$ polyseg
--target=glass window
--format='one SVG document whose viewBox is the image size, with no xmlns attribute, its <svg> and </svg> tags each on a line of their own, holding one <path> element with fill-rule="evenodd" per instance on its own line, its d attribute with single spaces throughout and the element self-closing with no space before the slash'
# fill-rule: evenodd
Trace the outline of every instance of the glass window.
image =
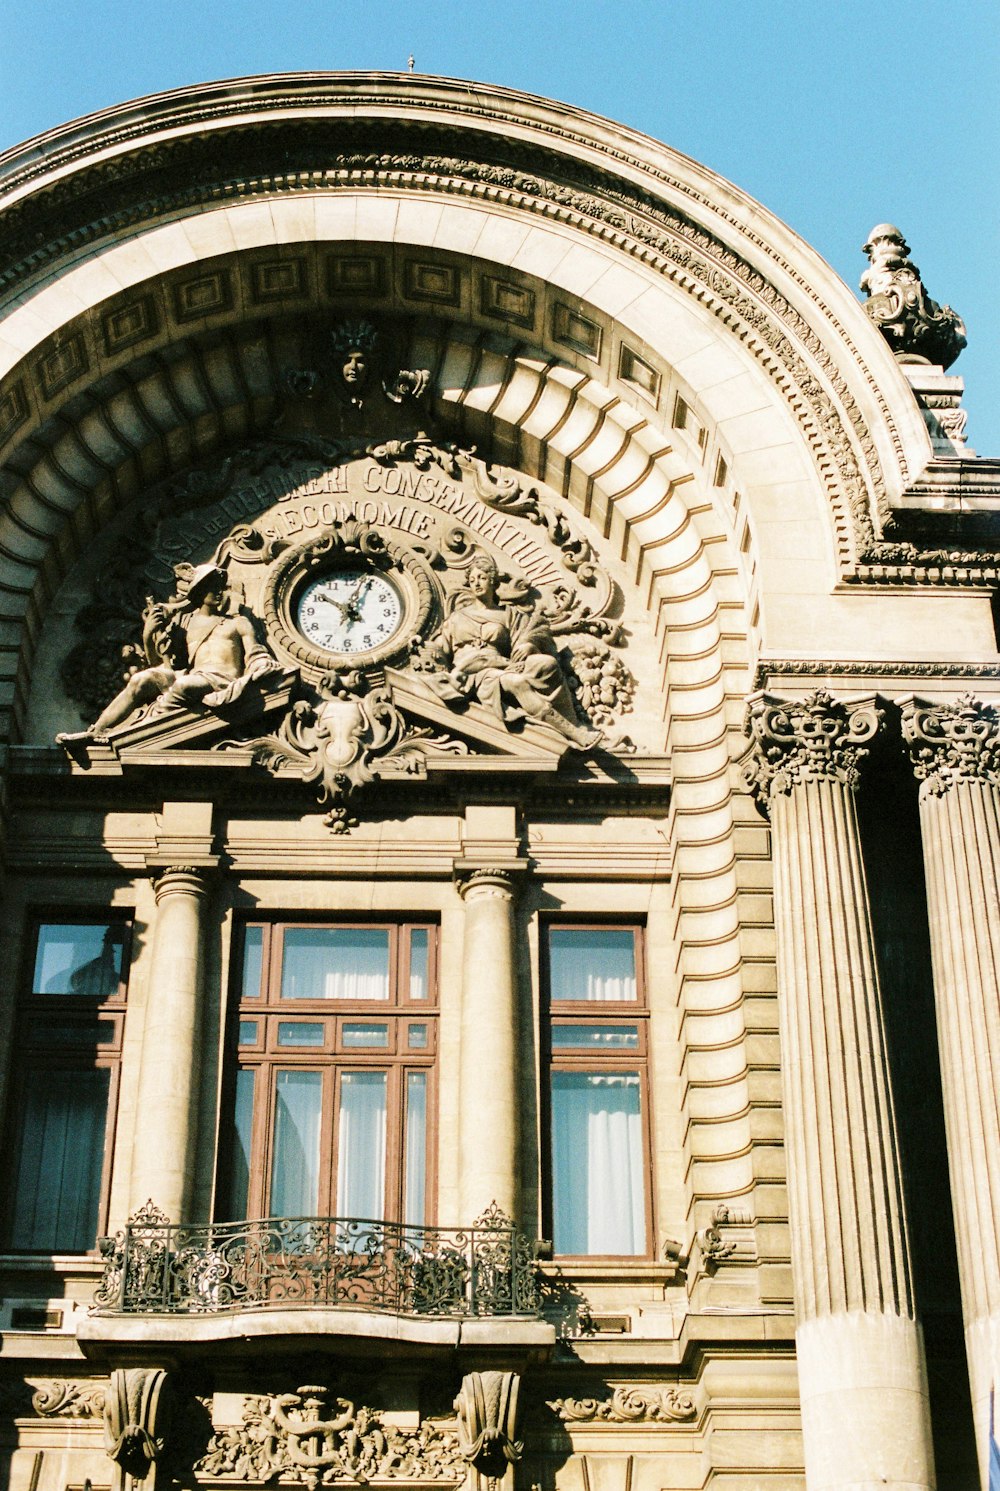
<svg viewBox="0 0 1000 1491">
<path fill-rule="evenodd" d="M 48 924 L 38 927 L 32 993 L 42 995 L 70 995 L 106 999 L 117 995 L 121 984 L 124 950 L 125 925 L 121 923 Z"/>
<path fill-rule="evenodd" d="M 114 1120 L 124 1016 L 129 926 L 123 919 L 101 919 L 41 923 L 35 930 L 30 960 L 31 978 L 18 1003 L 7 1146 L 10 1159 L 4 1197 L 3 1241 L 10 1249 L 49 1253 L 77 1253 L 92 1250 L 105 1221 L 109 1173 L 110 1135 Z"/>
<path fill-rule="evenodd" d="M 285 999 L 387 1000 L 389 996 L 389 935 L 385 928 L 286 928 L 283 942 L 281 997 Z"/>
<path fill-rule="evenodd" d="M 435 992 L 433 984 L 435 928 L 396 923 L 371 926 L 253 924 L 243 929 L 251 950 L 236 949 L 239 1001 L 233 1011 L 229 1073 L 229 1138 L 220 1168 L 219 1212 L 233 1218 L 325 1215 L 425 1224 L 432 1219 L 433 1203 L 429 1159 L 433 1107 Z M 336 1001 L 336 1017 L 317 1018 L 316 1000 Z M 251 1044 L 240 1044 L 240 1032 L 249 1022 L 258 1026 Z M 419 1024 L 408 1018 L 414 997 L 421 1000 Z M 248 982 L 246 972 L 252 951 L 260 973 Z"/>
<path fill-rule="evenodd" d="M 641 936 L 638 928 L 549 927 L 547 936 L 548 996 L 548 1073 L 549 1168 L 547 1206 L 555 1254 L 566 1256 L 648 1256 L 647 1136 L 648 1102 L 646 1021 L 641 974 Z M 570 1019 L 557 1013 L 571 1002 L 588 1005 L 594 1014 L 574 1012 Z"/>
<path fill-rule="evenodd" d="M 623 928 L 551 928 L 549 936 L 550 997 L 552 1001 L 634 1002 L 637 998 L 635 930 Z"/>
</svg>

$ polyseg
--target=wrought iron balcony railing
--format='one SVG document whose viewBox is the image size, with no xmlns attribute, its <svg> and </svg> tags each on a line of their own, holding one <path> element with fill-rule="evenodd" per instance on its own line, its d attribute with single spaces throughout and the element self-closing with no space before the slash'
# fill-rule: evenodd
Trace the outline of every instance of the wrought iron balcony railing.
<svg viewBox="0 0 1000 1491">
<path fill-rule="evenodd" d="M 348 1218 L 280 1218 L 195 1226 L 172 1223 L 149 1202 L 118 1233 L 99 1242 L 106 1267 L 91 1310 L 97 1314 L 201 1314 L 267 1308 L 315 1307 L 463 1318 L 537 1315 L 539 1307 L 538 1278 L 531 1246 L 495 1204 L 471 1226 L 463 1228 L 415 1227 L 383 1221 Z"/>
</svg>

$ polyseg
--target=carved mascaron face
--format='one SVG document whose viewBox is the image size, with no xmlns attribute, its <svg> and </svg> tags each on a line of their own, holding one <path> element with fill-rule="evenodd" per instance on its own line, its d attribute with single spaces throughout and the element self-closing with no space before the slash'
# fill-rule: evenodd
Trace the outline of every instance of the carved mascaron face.
<svg viewBox="0 0 1000 1491">
<path fill-rule="evenodd" d="M 397 632 L 403 621 L 403 603 L 399 592 L 387 577 L 362 567 L 342 570 L 310 581 L 302 590 L 296 603 L 296 622 L 301 633 L 315 646 L 338 654 L 359 654 L 380 646 Z"/>
</svg>

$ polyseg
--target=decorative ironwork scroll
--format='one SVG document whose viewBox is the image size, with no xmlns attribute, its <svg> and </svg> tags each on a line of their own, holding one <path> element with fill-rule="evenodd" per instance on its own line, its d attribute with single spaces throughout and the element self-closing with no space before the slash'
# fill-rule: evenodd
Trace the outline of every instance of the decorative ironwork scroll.
<svg viewBox="0 0 1000 1491">
<path fill-rule="evenodd" d="M 417 1315 L 462 1317 L 535 1315 L 539 1307 L 537 1278 L 531 1245 L 495 1205 L 467 1228 L 414 1227 L 392 1222 L 351 1218 L 278 1218 L 197 1226 L 171 1223 L 149 1203 L 114 1237 L 100 1240 L 106 1268 L 91 1309 L 98 1314 L 197 1314 L 249 1309 L 312 1306 Z"/>
</svg>

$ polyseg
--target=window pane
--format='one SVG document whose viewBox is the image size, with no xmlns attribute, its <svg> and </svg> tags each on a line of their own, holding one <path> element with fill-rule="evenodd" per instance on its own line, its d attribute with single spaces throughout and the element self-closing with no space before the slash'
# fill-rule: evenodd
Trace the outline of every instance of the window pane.
<svg viewBox="0 0 1000 1491">
<path fill-rule="evenodd" d="M 258 1038 L 258 1023 L 255 1019 L 246 1021 L 242 1020 L 239 1023 L 239 1046 L 253 1046 L 257 1044 Z"/>
<path fill-rule="evenodd" d="M 635 1001 L 637 997 L 633 932 L 628 929 L 581 929 L 552 928 L 549 933 L 551 1000 L 605 1001 L 614 1002 Z"/>
<path fill-rule="evenodd" d="M 116 995 L 120 987 L 125 927 L 122 923 L 103 924 L 47 925 L 39 927 L 32 990 L 35 994 L 65 994 L 105 997 Z"/>
<path fill-rule="evenodd" d="M 325 1038 L 325 1028 L 323 1022 L 297 1022 L 279 1021 L 278 1026 L 278 1045 L 284 1047 L 323 1047 Z"/>
<path fill-rule="evenodd" d="M 376 1219 L 384 1218 L 386 1146 L 386 1109 L 387 1087 L 386 1072 L 344 1072 L 341 1078 L 336 1215 Z"/>
<path fill-rule="evenodd" d="M 276 1074 L 273 1157 L 271 1183 L 271 1214 L 279 1216 L 312 1216 L 318 1212 L 318 1193 L 322 1073 L 309 1071 L 285 1070 Z"/>
<path fill-rule="evenodd" d="M 116 1022 L 112 1020 L 93 1020 L 61 1025 L 50 1024 L 38 1025 L 32 1031 L 29 1038 L 34 1046 L 44 1045 L 52 1047 L 92 1047 L 100 1045 L 114 1045 L 116 1038 Z"/>
<path fill-rule="evenodd" d="M 342 1027 L 342 1041 L 345 1048 L 362 1048 L 387 1049 L 389 1044 L 388 1024 L 384 1022 L 345 1022 Z"/>
<path fill-rule="evenodd" d="M 282 999 L 314 999 L 389 1000 L 389 942 L 387 930 L 378 928 L 294 928 L 285 931 L 281 994 Z"/>
<path fill-rule="evenodd" d="M 637 1048 L 639 1043 L 638 1027 L 634 1025 L 596 1024 L 554 1024 L 551 1028 L 551 1043 L 553 1050 L 562 1049 L 614 1050 Z"/>
<path fill-rule="evenodd" d="M 409 999 L 414 1000 L 424 1000 L 428 998 L 428 958 L 429 936 L 427 928 L 412 928 L 410 935 L 410 958 Z"/>
<path fill-rule="evenodd" d="M 243 969 L 241 999 L 254 999 L 260 996 L 263 963 L 263 928 L 259 926 L 248 926 L 244 933 Z"/>
<path fill-rule="evenodd" d="M 406 1078 L 406 1104 L 404 1150 L 404 1202 L 403 1223 L 410 1226 L 421 1226 L 425 1223 L 426 1180 L 427 1077 L 425 1072 L 408 1072 Z"/>
<path fill-rule="evenodd" d="M 233 1220 L 246 1217 L 248 1203 L 255 1072 L 251 1069 L 240 1069 L 236 1074 L 228 1215 Z"/>
<path fill-rule="evenodd" d="M 17 1165 L 10 1243 L 14 1248 L 50 1252 L 82 1252 L 94 1247 L 97 1231 L 110 1078 L 110 1072 L 105 1068 L 86 1071 L 37 1072 L 26 1084 L 22 1105 L 23 1123 Z"/>
<path fill-rule="evenodd" d="M 645 1227 L 639 1073 L 556 1072 L 552 1072 L 552 1167 L 554 1252 L 571 1255 L 633 1255 L 645 1253 Z"/>
<path fill-rule="evenodd" d="M 410 1023 L 408 1029 L 408 1045 L 410 1050 L 419 1050 L 426 1049 L 428 1044 L 428 1026 L 423 1023 Z"/>
</svg>

